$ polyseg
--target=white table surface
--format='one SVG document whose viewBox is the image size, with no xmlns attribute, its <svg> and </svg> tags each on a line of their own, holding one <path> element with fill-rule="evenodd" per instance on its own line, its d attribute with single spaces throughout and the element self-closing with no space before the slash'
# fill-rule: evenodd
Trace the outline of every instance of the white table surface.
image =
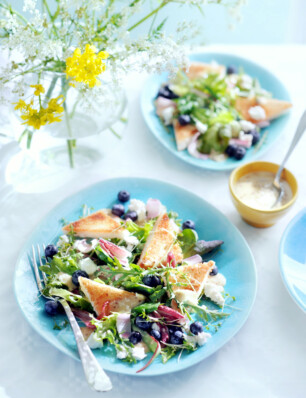
<svg viewBox="0 0 306 398">
<path fill-rule="evenodd" d="M 205 172 L 185 164 L 168 153 L 148 131 L 140 113 L 139 96 L 145 76 L 135 76 L 127 83 L 130 113 L 128 129 L 121 143 L 117 146 L 112 155 L 117 161 L 112 163 L 109 158 L 104 159 L 96 167 L 75 173 L 75 178 L 63 187 L 50 193 L 36 194 L 23 194 L 15 192 L 0 179 L 0 255 L 1 277 L 0 302 L 0 398 L 62 398 L 93 397 L 97 394 L 89 390 L 83 376 L 81 364 L 58 351 L 32 330 L 22 315 L 16 303 L 13 291 L 13 271 L 19 251 L 30 232 L 44 215 L 65 197 L 102 179 L 120 176 L 140 176 L 160 179 L 174 183 L 198 194 L 222 211 L 246 238 L 255 257 L 258 274 L 258 292 L 254 307 L 247 322 L 234 338 L 208 359 L 184 371 L 160 377 L 140 378 L 111 374 L 114 387 L 109 397 L 137 398 L 163 396 L 183 397 L 246 398 L 306 398 L 306 316 L 291 299 L 281 280 L 278 261 L 278 250 L 281 237 L 287 224 L 306 204 L 306 135 L 301 141 L 288 163 L 288 167 L 297 177 L 300 189 L 298 200 L 288 215 L 275 226 L 267 229 L 255 229 L 242 221 L 231 202 L 228 189 L 229 172 Z M 290 90 L 294 106 L 288 130 L 275 146 L 263 159 L 278 162 L 282 160 L 300 116 L 306 105 L 306 46 L 233 46 L 224 48 L 219 46 L 207 49 L 231 52 L 247 57 L 273 70 Z M 3 145 L 0 160 L 0 171 L 5 152 L 9 147 Z"/>
</svg>

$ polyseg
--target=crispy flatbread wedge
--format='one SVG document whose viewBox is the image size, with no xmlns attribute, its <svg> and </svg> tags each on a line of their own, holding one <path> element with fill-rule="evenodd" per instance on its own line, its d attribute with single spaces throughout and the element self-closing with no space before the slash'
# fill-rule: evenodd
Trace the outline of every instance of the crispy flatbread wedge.
<svg viewBox="0 0 306 398">
<path fill-rule="evenodd" d="M 212 261 L 205 263 L 201 263 L 193 265 L 183 265 L 175 269 L 179 272 L 174 272 L 169 279 L 172 284 L 172 288 L 177 300 L 180 302 L 183 302 L 196 305 L 201 294 L 203 290 L 205 282 L 207 278 L 215 263 Z"/>
<path fill-rule="evenodd" d="M 191 79 L 193 79 L 204 76 L 205 74 L 212 73 L 225 74 L 226 69 L 224 65 L 220 65 L 212 63 L 213 64 L 209 64 L 198 62 L 194 62 L 190 64 L 188 71 L 186 71 L 187 76 Z"/>
<path fill-rule="evenodd" d="M 188 125 L 183 126 L 177 121 L 179 120 L 174 120 L 173 123 L 174 132 L 178 151 L 181 151 L 187 148 L 193 136 L 197 131 L 196 127 L 195 126 L 190 124 Z"/>
<path fill-rule="evenodd" d="M 202 291 L 207 277 L 209 273 L 214 266 L 214 261 L 207 262 L 191 265 L 185 265 L 177 267 L 176 269 L 178 272 L 173 273 L 169 279 L 171 283 L 177 283 L 180 285 L 173 285 L 172 288 L 175 291 L 180 289 L 193 290 L 200 295 Z"/>
<path fill-rule="evenodd" d="M 175 223 L 169 219 L 168 215 L 165 213 L 159 216 L 150 234 L 144 247 L 139 260 L 138 265 L 143 268 L 150 268 L 158 265 L 162 263 L 166 258 L 168 252 L 172 250 L 175 240 L 177 236 L 177 229 Z"/>
<path fill-rule="evenodd" d="M 235 102 L 235 108 L 241 115 L 244 119 L 252 122 L 257 124 L 258 120 L 251 119 L 249 112 L 249 108 L 259 105 L 265 110 L 266 116 L 265 120 L 271 120 L 276 118 L 288 111 L 293 105 L 289 102 L 272 98 L 267 98 L 263 99 L 258 102 L 255 97 L 250 98 L 246 97 L 238 97 Z"/>
<path fill-rule="evenodd" d="M 95 282 L 87 278 L 79 277 L 80 288 L 88 299 L 92 305 L 97 315 L 101 315 L 105 302 L 110 301 L 110 312 L 128 312 L 134 307 L 144 302 L 145 298 L 143 295 L 136 293 L 129 292 L 121 289 Z"/>
<path fill-rule="evenodd" d="M 126 229 L 122 226 L 118 217 L 113 217 L 109 209 L 102 209 L 86 217 L 82 218 L 63 227 L 63 233 L 69 233 L 72 227 L 75 234 L 80 237 L 87 238 L 97 238 L 110 239 L 114 238 L 123 239 L 127 233 Z"/>
</svg>

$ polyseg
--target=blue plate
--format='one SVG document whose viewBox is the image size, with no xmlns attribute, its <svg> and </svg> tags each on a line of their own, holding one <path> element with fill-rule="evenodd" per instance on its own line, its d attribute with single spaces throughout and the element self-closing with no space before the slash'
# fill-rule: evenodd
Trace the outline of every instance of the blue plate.
<svg viewBox="0 0 306 398">
<path fill-rule="evenodd" d="M 283 235 L 280 246 L 279 254 L 280 268 L 283 281 L 289 293 L 298 306 L 306 313 L 306 234 L 306 208 L 297 214 L 297 215 L 288 225 Z"/>
<path fill-rule="evenodd" d="M 182 356 L 178 363 L 176 356 L 167 363 L 162 365 L 160 358 L 156 359 L 150 367 L 136 376 L 158 375 L 181 370 L 195 364 L 217 351 L 238 332 L 246 320 L 251 310 L 256 295 L 256 275 L 254 259 L 246 242 L 240 233 L 227 219 L 223 214 L 199 197 L 189 192 L 170 184 L 154 180 L 137 178 L 121 178 L 103 181 L 84 190 L 66 199 L 51 211 L 36 228 L 22 250 L 17 263 L 14 284 L 16 297 L 22 312 L 35 330 L 49 342 L 69 356 L 78 359 L 78 354 L 72 333 L 69 327 L 59 330 L 54 330 L 54 319 L 47 316 L 44 312 L 44 299 L 39 297 L 33 275 L 28 262 L 28 256 L 32 244 L 47 244 L 55 241 L 61 233 L 61 225 L 60 221 L 63 217 L 70 222 L 80 217 L 82 205 L 86 204 L 98 209 L 112 206 L 115 202 L 117 192 L 123 188 L 131 192 L 132 197 L 146 201 L 150 197 L 159 198 L 168 208 L 177 212 L 182 219 L 193 219 L 196 223 L 199 236 L 206 240 L 221 239 L 225 242 L 221 250 L 213 256 L 220 270 L 227 278 L 226 292 L 236 297 L 235 310 L 228 308 L 231 313 L 217 333 L 209 340 L 207 344 L 196 351 Z M 147 362 L 147 358 L 140 363 L 131 365 L 117 359 L 112 348 L 94 350 L 95 355 L 105 370 L 132 375 Z M 65 318 L 58 317 L 57 323 L 62 324 Z"/>
<path fill-rule="evenodd" d="M 155 112 L 154 100 L 162 83 L 167 82 L 167 73 L 159 75 L 154 75 L 149 78 L 145 84 L 141 98 L 141 107 L 143 116 L 148 127 L 153 134 L 173 155 L 186 162 L 203 169 L 212 170 L 230 170 L 242 164 L 258 158 L 264 154 L 274 143 L 285 129 L 285 127 L 289 119 L 288 113 L 275 120 L 262 132 L 269 130 L 263 143 L 248 150 L 246 155 L 241 162 L 230 158 L 222 162 L 217 162 L 210 159 L 203 160 L 192 157 L 187 150 L 181 151 L 177 150 L 173 132 L 168 132 L 160 121 Z M 290 96 L 283 84 L 277 78 L 273 73 L 255 63 L 240 57 L 228 54 L 218 53 L 198 53 L 189 56 L 191 61 L 197 61 L 209 63 L 215 61 L 220 64 L 237 66 L 237 68 L 242 67 L 244 71 L 253 77 L 258 79 L 262 87 L 272 93 L 273 97 L 282 100 L 290 101 Z"/>
</svg>

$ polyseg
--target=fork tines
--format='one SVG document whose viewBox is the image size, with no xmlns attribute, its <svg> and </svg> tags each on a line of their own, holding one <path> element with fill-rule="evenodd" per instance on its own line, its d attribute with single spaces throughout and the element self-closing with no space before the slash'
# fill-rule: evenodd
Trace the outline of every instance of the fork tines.
<svg viewBox="0 0 306 398">
<path fill-rule="evenodd" d="M 35 277 L 38 288 L 41 294 L 44 287 L 43 285 L 43 281 L 45 284 L 47 280 L 45 273 L 44 272 L 39 270 L 37 263 L 36 253 L 34 245 L 32 245 L 32 265 L 34 272 Z M 42 258 L 41 256 L 41 252 L 39 244 L 37 244 L 37 252 L 39 264 L 41 266 L 43 266 Z M 40 272 L 42 274 L 43 280 L 41 278 Z"/>
</svg>

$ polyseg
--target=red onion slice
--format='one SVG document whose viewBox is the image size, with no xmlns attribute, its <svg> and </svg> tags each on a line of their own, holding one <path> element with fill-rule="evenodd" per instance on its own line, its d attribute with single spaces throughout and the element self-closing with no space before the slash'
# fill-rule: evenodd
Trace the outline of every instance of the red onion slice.
<svg viewBox="0 0 306 398">
<path fill-rule="evenodd" d="M 125 249 L 126 248 L 120 247 L 110 242 L 100 238 L 99 243 L 102 249 L 112 258 L 116 257 L 121 264 L 124 265 L 128 265 L 128 257 L 130 256 L 130 252 Z"/>
<path fill-rule="evenodd" d="M 161 202 L 157 199 L 155 199 L 149 198 L 146 205 L 147 217 L 149 219 L 151 219 L 159 216 L 160 213 L 162 208 Z"/>
<path fill-rule="evenodd" d="M 197 133 L 192 137 L 191 141 L 188 146 L 188 151 L 190 155 L 196 158 L 200 159 L 205 160 L 209 158 L 209 155 L 207 154 L 200 153 L 197 149 L 197 141 L 201 133 Z"/>
<path fill-rule="evenodd" d="M 116 324 L 117 330 L 119 334 L 130 334 L 131 332 L 131 325 L 130 314 L 124 313 L 120 313 L 117 315 Z"/>
<path fill-rule="evenodd" d="M 90 242 L 92 243 L 87 243 L 85 239 L 81 239 L 83 240 L 76 240 L 73 245 L 73 247 L 79 251 L 84 254 L 91 252 L 96 246 L 98 244 L 98 240 L 96 239 L 94 239 Z"/>
<path fill-rule="evenodd" d="M 238 139 L 232 138 L 234 139 L 230 139 L 229 144 L 232 144 L 242 146 L 248 148 L 250 148 L 252 145 L 252 141 L 250 140 L 246 141 L 248 140 L 243 140 L 236 138 Z"/>
<path fill-rule="evenodd" d="M 203 262 L 202 257 L 200 255 L 196 254 L 197 255 L 194 255 L 183 260 L 183 262 L 187 263 L 189 265 L 193 265 L 198 264 Z"/>
</svg>

